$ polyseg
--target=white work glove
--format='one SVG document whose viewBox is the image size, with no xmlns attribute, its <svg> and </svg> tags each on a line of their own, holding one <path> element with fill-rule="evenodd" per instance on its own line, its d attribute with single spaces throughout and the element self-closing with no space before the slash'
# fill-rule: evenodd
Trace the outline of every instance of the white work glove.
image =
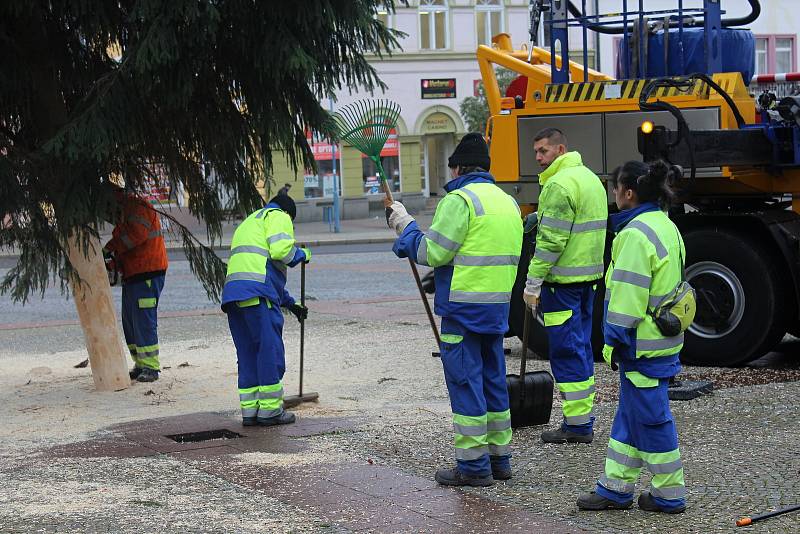
<svg viewBox="0 0 800 534">
<path fill-rule="evenodd" d="M 533 313 L 537 308 L 543 282 L 543 279 L 537 278 L 528 278 L 523 294 L 523 300 Z"/>
<path fill-rule="evenodd" d="M 407 211 L 404 205 L 399 202 L 395 201 L 386 207 L 386 217 L 387 223 L 390 228 L 394 229 L 398 236 L 400 236 L 404 230 L 414 219 Z"/>
</svg>

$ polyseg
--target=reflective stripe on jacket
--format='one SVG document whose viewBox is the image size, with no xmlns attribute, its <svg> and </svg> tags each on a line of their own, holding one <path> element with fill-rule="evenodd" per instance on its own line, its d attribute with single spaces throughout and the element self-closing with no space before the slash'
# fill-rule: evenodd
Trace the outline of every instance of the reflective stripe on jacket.
<svg viewBox="0 0 800 534">
<path fill-rule="evenodd" d="M 295 302 L 285 289 L 287 268 L 292 267 L 305 258 L 305 253 L 295 246 L 294 231 L 291 218 L 275 204 L 269 204 L 263 208 L 249 215 L 236 229 L 233 236 L 225 283 L 222 294 L 222 306 L 230 302 L 247 300 L 252 298 L 263 297 L 278 306 L 289 306 Z"/>
<path fill-rule="evenodd" d="M 600 179 L 590 170 L 584 166 L 579 152 L 569 152 L 560 156 L 538 176 L 542 186 L 538 211 L 538 226 L 535 252 L 530 264 L 528 277 L 543 279 L 547 282 L 564 284 L 596 280 L 602 277 L 604 269 L 603 260 L 608 213 L 606 191 Z"/>
<path fill-rule="evenodd" d="M 116 260 L 123 271 L 123 278 L 127 279 L 143 273 L 151 273 L 167 271 L 168 261 L 159 215 L 149 203 L 136 197 L 128 195 L 121 195 L 122 208 L 122 221 L 114 227 L 111 240 L 105 245 L 106 249 L 114 253 Z"/>
<path fill-rule="evenodd" d="M 468 330 L 479 333 L 505 333 L 507 329 L 507 316 L 522 245 L 522 224 L 519 209 L 514 199 L 494 184 L 494 180 L 489 173 L 471 173 L 457 178 L 444 186 L 448 193 L 438 204 L 429 232 L 423 233 L 414 222 L 407 227 L 392 249 L 401 257 L 410 257 L 418 263 L 433 267 L 436 287 L 435 310 L 438 315 L 451 318 Z"/>
<path fill-rule="evenodd" d="M 649 313 L 681 283 L 682 267 L 681 258 L 685 258 L 685 248 L 678 229 L 665 213 L 652 203 L 651 207 L 632 218 L 617 235 L 612 246 L 612 261 L 606 274 L 606 292 L 604 332 L 606 344 L 617 347 L 624 346 L 622 353 L 629 362 L 628 367 L 654 378 L 673 376 L 676 372 L 678 355 L 683 346 L 683 335 L 666 338 L 660 331 Z"/>
</svg>

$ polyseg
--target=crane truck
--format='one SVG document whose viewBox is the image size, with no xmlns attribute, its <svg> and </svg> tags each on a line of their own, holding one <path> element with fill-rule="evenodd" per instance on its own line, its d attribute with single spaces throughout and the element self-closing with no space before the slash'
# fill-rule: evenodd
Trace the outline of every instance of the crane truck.
<svg viewBox="0 0 800 534">
<path fill-rule="evenodd" d="M 535 210 L 539 194 L 538 169 L 532 147 L 535 134 L 544 127 L 557 127 L 567 135 L 571 150 L 579 150 L 585 164 L 604 180 L 624 161 L 665 159 L 686 169 L 677 187 L 679 197 L 669 214 L 682 232 L 687 249 L 686 276 L 699 295 L 697 317 L 688 331 L 681 358 L 686 363 L 721 366 L 741 365 L 770 351 L 788 333 L 800 335 L 800 97 L 788 96 L 777 100 L 770 92 L 752 96 L 747 86 L 753 74 L 755 38 L 745 27 L 760 15 L 760 1 L 749 0 L 750 15 L 726 19 L 721 0 L 701 0 L 702 6 L 687 8 L 681 0 L 675 9 L 651 12 L 629 9 L 631 2 L 620 0 L 620 10 L 611 14 L 587 14 L 585 0 L 578 6 L 567 0 L 532 0 L 531 5 L 531 44 L 514 50 L 509 34 L 495 35 L 492 46 L 479 46 L 477 56 L 491 114 L 487 126 L 493 174 L 501 187 L 513 196 L 527 213 Z M 619 36 L 618 79 L 587 67 L 587 33 L 598 32 Z M 509 323 L 510 333 L 522 339 L 522 290 L 534 242 L 526 239 L 513 295 Z M 532 322 L 529 345 L 537 353 L 547 355 L 547 340 L 543 325 Z M 583 34 L 583 64 L 561 57 L 570 49 L 569 36 Z M 604 291 L 600 288 L 595 304 L 594 349 L 602 347 L 601 317 Z M 495 73 L 498 66 L 519 74 L 506 95 L 501 94 Z M 549 29 L 550 49 L 534 46 L 543 12 Z M 610 255 L 610 234 L 606 254 Z"/>
</svg>

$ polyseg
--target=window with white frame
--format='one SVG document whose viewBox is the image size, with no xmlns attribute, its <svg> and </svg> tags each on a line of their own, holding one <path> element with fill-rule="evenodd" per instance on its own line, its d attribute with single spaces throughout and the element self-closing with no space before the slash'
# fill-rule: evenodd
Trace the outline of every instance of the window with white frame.
<svg viewBox="0 0 800 534">
<path fill-rule="evenodd" d="M 420 47 L 421 50 L 437 50 L 449 48 L 449 32 L 448 9 L 447 0 L 420 0 L 419 11 Z"/>
<path fill-rule="evenodd" d="M 378 7 L 378 8 L 374 16 L 375 18 L 383 23 L 385 27 L 389 28 L 393 28 L 393 23 L 394 23 L 392 14 L 386 6 L 382 5 Z"/>
<path fill-rule="evenodd" d="M 502 0 L 477 0 L 475 8 L 476 24 L 478 44 L 490 46 L 492 37 L 504 31 L 503 12 Z"/>
<path fill-rule="evenodd" d="M 794 72 L 797 68 L 795 35 L 758 35 L 756 38 L 756 74 L 768 74 Z"/>
</svg>

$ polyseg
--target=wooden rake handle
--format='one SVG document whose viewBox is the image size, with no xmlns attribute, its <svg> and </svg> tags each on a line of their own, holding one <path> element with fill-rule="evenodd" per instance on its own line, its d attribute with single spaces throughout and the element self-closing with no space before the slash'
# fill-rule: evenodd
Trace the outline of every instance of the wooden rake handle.
<svg viewBox="0 0 800 534">
<path fill-rule="evenodd" d="M 380 182 L 381 184 L 382 189 L 385 195 L 389 202 L 393 202 L 394 201 L 392 193 L 389 187 L 388 182 L 384 176 L 381 176 Z"/>
<path fill-rule="evenodd" d="M 436 342 L 437 349 L 441 351 L 441 345 L 440 336 L 428 301 L 421 283 L 421 279 L 417 268 L 413 261 L 409 256 L 408 260 L 422 301 Z M 389 202 L 393 202 L 393 196 L 381 168 L 380 171 L 381 177 L 380 182 L 386 198 Z"/>
</svg>

